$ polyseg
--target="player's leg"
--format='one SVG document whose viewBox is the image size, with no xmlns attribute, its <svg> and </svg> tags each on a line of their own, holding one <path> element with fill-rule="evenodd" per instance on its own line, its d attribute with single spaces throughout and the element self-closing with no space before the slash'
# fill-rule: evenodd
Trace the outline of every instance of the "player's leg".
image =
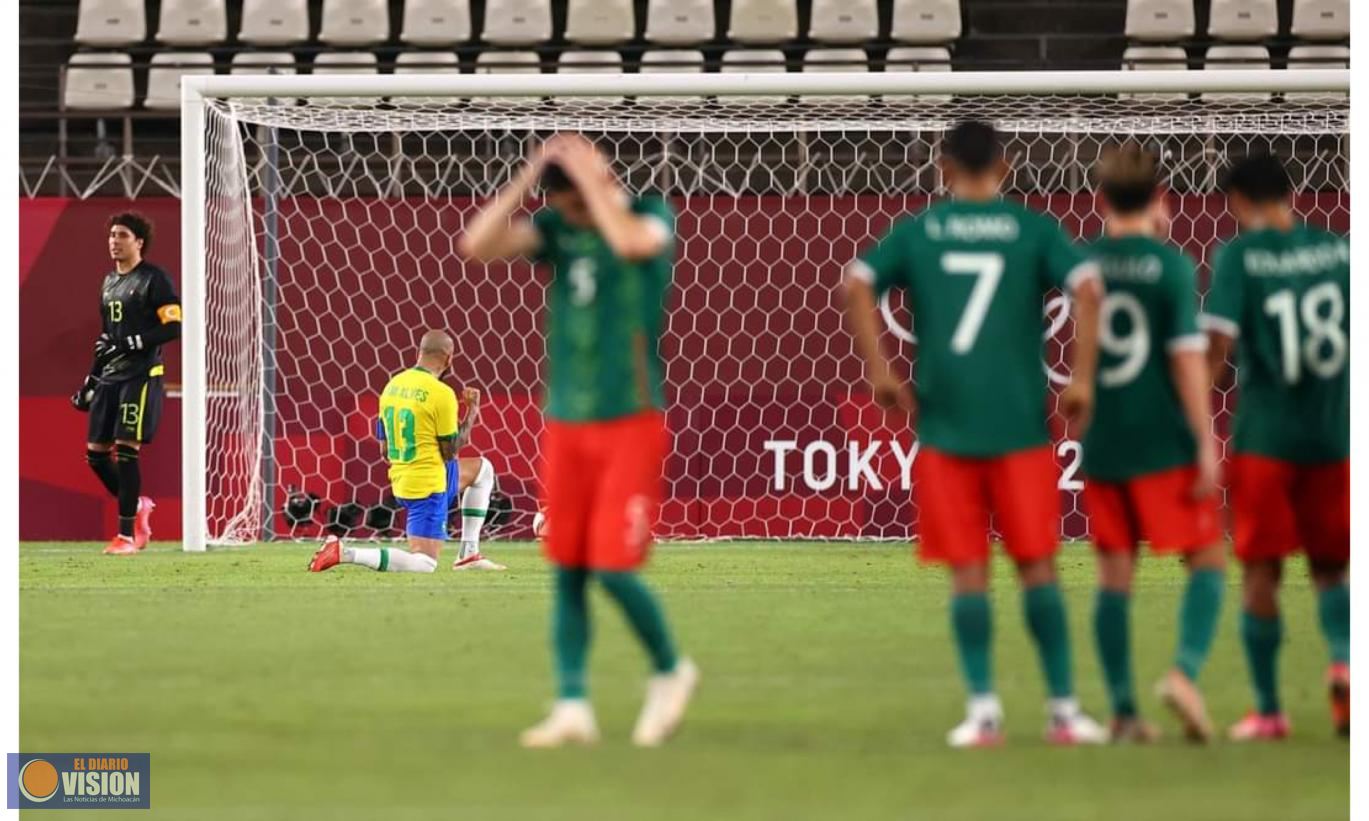
<svg viewBox="0 0 1369 821">
<path fill-rule="evenodd" d="M 460 495 L 462 529 L 459 555 L 453 565 L 453 569 L 505 570 L 504 566 L 496 563 L 483 556 L 480 549 L 480 535 L 485 521 L 491 495 L 497 485 L 492 464 L 484 456 L 458 459 L 451 471 L 456 474 L 456 482 L 449 482 L 449 488 Z"/>
<path fill-rule="evenodd" d="M 647 556 L 658 509 L 667 440 L 663 415 L 653 411 L 609 423 L 599 431 L 595 445 L 604 458 L 604 470 L 589 523 L 590 566 L 605 591 L 617 603 L 650 658 L 652 672 L 644 704 L 633 733 L 633 742 L 642 746 L 655 746 L 664 742 L 679 725 L 700 675 L 692 661 L 678 655 L 662 605 L 638 573 Z"/>
<path fill-rule="evenodd" d="M 1178 637 L 1173 666 L 1155 687 L 1161 700 L 1179 719 L 1188 739 L 1206 743 L 1215 733 L 1196 682 L 1209 653 L 1220 618 L 1225 582 L 1225 557 L 1216 496 L 1196 498 L 1192 495 L 1197 476 L 1196 467 L 1187 466 L 1140 476 L 1128 483 L 1132 506 L 1138 526 L 1138 538 L 1146 539 L 1157 553 L 1181 553 L 1189 574 L 1180 605 Z"/>
<path fill-rule="evenodd" d="M 1157 736 L 1155 729 L 1140 718 L 1135 693 L 1131 646 L 1130 615 L 1131 593 L 1138 538 L 1137 525 L 1126 482 L 1105 482 L 1091 479 L 1086 484 L 1083 495 L 1098 558 L 1099 583 L 1093 616 L 1093 631 L 1098 655 L 1113 714 L 1109 735 L 1114 742 L 1149 742 Z"/>
<path fill-rule="evenodd" d="M 557 698 L 548 717 L 522 733 L 520 741 L 524 747 L 558 747 L 570 743 L 590 744 L 598 740 L 598 730 L 587 693 L 586 668 L 591 636 L 591 625 L 587 594 L 590 572 L 588 568 L 588 515 L 595 496 L 602 467 L 581 451 L 581 439 L 594 425 L 569 425 L 549 420 L 542 442 L 544 506 L 555 519 L 543 532 L 543 551 L 553 568 L 553 607 L 550 638 L 556 677 Z"/>
<path fill-rule="evenodd" d="M 382 572 L 407 572 L 430 573 L 435 570 L 445 535 L 446 507 L 447 494 L 437 493 L 421 499 L 395 499 L 406 511 L 406 530 L 409 546 L 408 550 L 392 547 L 366 548 L 346 546 L 336 535 L 330 535 L 311 559 L 309 567 L 310 572 L 322 572 L 340 564 L 354 564 Z"/>
<path fill-rule="evenodd" d="M 137 425 L 132 432 L 140 446 L 145 446 L 152 441 L 159 426 L 164 398 L 163 380 L 161 376 L 153 376 L 148 379 L 138 391 Z M 151 498 L 141 493 L 140 467 L 136 497 L 134 532 L 135 544 L 139 550 L 144 549 L 150 540 L 152 533 L 151 516 L 156 506 Z M 121 505 L 122 507 L 123 483 L 121 479 Z"/>
<path fill-rule="evenodd" d="M 102 384 L 96 387 L 89 411 L 87 442 L 87 461 L 108 491 L 117 501 L 119 494 L 119 473 L 114 457 L 116 431 L 119 430 L 119 404 L 120 386 Z M 137 551 L 130 534 L 127 538 L 117 532 L 103 550 L 106 555 L 131 555 Z"/>
<path fill-rule="evenodd" d="M 1239 741 L 1283 738 L 1288 732 L 1288 723 L 1281 709 L 1277 677 L 1277 659 L 1284 634 L 1278 598 L 1284 557 L 1297 550 L 1299 543 L 1291 500 L 1292 467 L 1281 461 L 1239 453 L 1231 461 L 1230 478 L 1236 555 L 1243 565 L 1242 604 L 1240 634 L 1257 708 L 1231 728 L 1228 736 Z"/>
<path fill-rule="evenodd" d="M 159 417 L 155 410 L 160 407 L 160 379 L 133 379 L 120 384 L 109 393 L 116 393 L 113 428 L 114 445 L 113 449 L 114 469 L 117 477 L 118 535 L 105 552 L 119 554 L 134 552 L 145 547 L 150 536 L 150 500 L 144 501 L 141 492 L 140 449 L 145 437 L 150 440 Z"/>
<path fill-rule="evenodd" d="M 1331 656 L 1327 679 L 1334 728 L 1339 734 L 1348 737 L 1350 725 L 1350 600 L 1347 575 L 1350 555 L 1349 463 L 1343 463 L 1302 469 L 1295 489 L 1295 508 L 1301 540 L 1307 553 L 1317 596 L 1319 622 Z"/>
<path fill-rule="evenodd" d="M 989 480 L 991 504 L 1004 539 L 1004 547 L 1015 562 L 1021 586 L 1024 618 L 1035 644 L 1048 691 L 1048 741 L 1063 744 L 1106 742 L 1107 730 L 1083 712 L 1075 696 L 1072 675 L 1072 656 L 1065 605 L 1056 574 L 1054 559 L 1058 546 L 1059 509 L 1058 472 L 1051 447 L 1046 446 L 1005 455 L 993 460 Z"/>
<path fill-rule="evenodd" d="M 950 603 L 951 631 L 968 694 L 965 719 L 948 733 L 947 740 L 952 747 L 988 746 L 1002 742 L 1003 710 L 995 691 L 992 664 L 992 613 L 988 596 L 989 516 L 984 470 L 978 460 L 961 459 L 929 448 L 922 448 L 914 465 L 919 516 L 919 556 L 922 561 L 946 563 L 951 568 L 952 591 Z"/>
</svg>

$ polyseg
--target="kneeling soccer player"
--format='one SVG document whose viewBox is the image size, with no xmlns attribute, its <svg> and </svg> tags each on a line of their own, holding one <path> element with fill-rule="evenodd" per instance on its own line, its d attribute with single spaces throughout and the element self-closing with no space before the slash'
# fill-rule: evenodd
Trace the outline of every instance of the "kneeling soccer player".
<svg viewBox="0 0 1369 821">
<path fill-rule="evenodd" d="M 1173 667 L 1156 687 L 1161 697 L 1180 719 L 1190 740 L 1208 742 L 1214 733 L 1196 682 L 1217 628 L 1224 585 L 1225 554 L 1218 514 L 1218 450 L 1211 423 L 1207 338 L 1198 330 L 1195 265 L 1182 251 L 1155 239 L 1165 202 L 1158 188 L 1156 158 L 1132 143 L 1105 155 L 1099 167 L 1106 234 L 1090 248 L 1102 271 L 1107 292 L 1100 318 L 1101 349 L 1094 420 L 1083 442 L 1084 498 L 1098 554 L 1100 583 L 1094 617 L 1095 638 L 1114 715 L 1111 731 L 1113 741 L 1152 741 L 1159 733 L 1139 717 L 1132 678 L 1129 618 L 1131 589 L 1139 541 L 1148 540 L 1154 552 L 1180 552 L 1190 572 L 1180 611 L 1178 644 Z"/>
<path fill-rule="evenodd" d="M 467 387 L 462 393 L 468 409 L 464 420 L 459 421 L 459 406 L 454 390 L 439 379 L 454 356 L 454 343 L 448 334 L 434 330 L 423 335 L 417 365 L 392 377 L 380 395 L 380 430 L 384 440 L 395 500 L 406 510 L 406 529 L 410 549 L 345 547 L 337 536 L 330 536 L 311 560 L 309 569 L 318 573 L 342 563 L 358 564 L 384 572 L 432 572 L 436 567 L 446 535 L 446 520 L 453 498 L 461 493 L 462 533 L 460 554 L 452 567 L 456 570 L 501 570 L 505 568 L 480 554 L 479 541 L 495 479 L 491 463 L 483 457 L 456 459 L 456 454 L 468 439 L 479 413 L 479 391 Z"/>
<path fill-rule="evenodd" d="M 1236 216 L 1241 233 L 1219 252 L 1202 319 L 1212 343 L 1209 359 L 1214 373 L 1225 378 L 1227 353 L 1235 346 L 1241 388 L 1233 426 L 1230 483 L 1235 553 L 1244 567 L 1241 636 L 1256 697 L 1256 709 L 1229 730 L 1237 741 L 1280 739 L 1290 731 L 1277 688 L 1277 656 L 1283 633 L 1278 597 L 1284 559 L 1302 550 L 1306 554 L 1317 595 L 1320 624 L 1331 654 L 1326 677 L 1335 731 L 1348 737 L 1350 716 L 1350 600 L 1347 577 L 1350 554 L 1349 373 L 1350 253 L 1348 239 L 1298 221 L 1292 209 L 1292 184 L 1282 160 L 1268 155 L 1247 158 L 1232 167 L 1227 183 L 1230 209 Z"/>
<path fill-rule="evenodd" d="M 877 403 L 921 412 L 916 424 L 920 447 L 915 465 L 921 559 L 950 565 L 952 631 L 970 694 L 965 719 L 946 736 L 951 747 L 989 746 L 1002 740 L 1003 709 L 994 691 L 991 661 L 992 625 L 989 596 L 990 519 L 993 515 L 1022 587 L 1024 617 L 1038 650 L 1049 693 L 1047 739 L 1056 744 L 1102 743 L 1107 731 L 1082 710 L 1075 696 L 1067 618 L 1055 568 L 1059 528 L 1058 474 L 1047 426 L 1047 387 L 1042 365 L 1042 305 L 1045 294 L 1058 287 L 1073 292 L 1076 331 L 1071 384 L 1059 401 L 1076 425 L 1085 425 L 1093 402 L 1099 304 L 1103 295 L 1097 269 L 1067 238 L 1054 219 L 1002 198 L 1001 189 L 1009 168 L 995 129 L 988 123 L 967 120 L 951 130 L 941 142 L 939 160 L 952 196 L 896 223 L 879 242 L 846 268 L 847 315 Z M 916 399 L 880 351 L 876 298 L 895 286 L 906 293 L 919 340 Z"/>
<path fill-rule="evenodd" d="M 589 642 L 588 583 L 595 578 L 619 605 L 650 656 L 654 673 L 632 739 L 639 747 L 663 744 L 679 724 L 699 678 L 697 666 L 676 652 L 660 606 L 637 572 L 646 558 L 658 505 L 668 439 L 664 423 L 663 365 L 658 351 L 674 257 L 673 212 L 662 197 L 628 198 L 597 149 L 581 136 L 561 135 L 550 139 L 469 225 L 458 246 L 463 256 L 483 261 L 522 256 L 548 264 L 554 273 L 548 288 L 546 417 L 543 475 L 547 522 L 543 550 L 556 568 L 552 639 L 559 694 L 548 718 L 522 733 L 521 744 L 532 748 L 596 742 L 599 732 L 587 697 L 585 669 Z M 548 204 L 529 219 L 514 216 L 539 180 Z"/>
</svg>

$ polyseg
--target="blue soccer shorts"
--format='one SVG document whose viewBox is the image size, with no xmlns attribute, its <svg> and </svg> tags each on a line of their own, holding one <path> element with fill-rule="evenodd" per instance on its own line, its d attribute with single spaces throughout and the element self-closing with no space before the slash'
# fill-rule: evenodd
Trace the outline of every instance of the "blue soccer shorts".
<svg viewBox="0 0 1369 821">
<path fill-rule="evenodd" d="M 452 500 L 459 488 L 459 464 L 456 459 L 446 463 L 447 490 L 416 499 L 396 498 L 397 502 L 406 510 L 406 534 L 413 537 L 444 540 L 448 537 L 446 525 Z"/>
</svg>

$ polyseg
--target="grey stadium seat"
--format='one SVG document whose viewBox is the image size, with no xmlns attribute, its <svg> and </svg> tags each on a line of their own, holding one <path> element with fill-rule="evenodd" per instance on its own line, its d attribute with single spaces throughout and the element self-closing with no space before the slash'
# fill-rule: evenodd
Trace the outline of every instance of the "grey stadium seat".
<svg viewBox="0 0 1369 821">
<path fill-rule="evenodd" d="M 211 45 L 224 42 L 227 38 L 227 12 L 225 0 L 162 0 L 157 38 L 161 42 L 176 45 Z"/>
<path fill-rule="evenodd" d="M 1195 13 L 1193 0 L 1128 0 L 1125 30 L 1126 36 L 1134 40 L 1158 42 L 1172 42 L 1193 36 L 1195 32 Z"/>
<path fill-rule="evenodd" d="M 75 40 L 81 44 L 103 47 L 133 45 L 146 39 L 146 13 L 143 0 L 81 0 L 79 5 Z"/>
<path fill-rule="evenodd" d="M 651 42 L 666 45 L 694 45 L 714 38 L 716 24 L 713 0 L 651 0 L 648 5 L 645 38 Z"/>
<path fill-rule="evenodd" d="M 134 102 L 134 82 L 131 57 L 127 54 L 75 54 L 70 58 L 65 76 L 63 102 L 64 108 L 81 110 L 100 109 L 130 109 Z"/>
<path fill-rule="evenodd" d="M 469 0 L 405 0 L 400 39 L 412 45 L 429 46 L 451 45 L 471 39 L 471 13 Z"/>
<path fill-rule="evenodd" d="M 149 65 L 147 95 L 144 103 L 146 108 L 154 110 L 175 110 L 180 108 L 180 92 L 181 78 L 188 75 L 210 75 L 215 74 L 212 55 L 205 52 L 162 52 L 153 56 Z"/>
<path fill-rule="evenodd" d="M 947 43 L 959 38 L 962 31 L 961 13 L 959 0 L 895 0 L 891 32 L 892 39 L 902 42 L 920 44 L 936 44 Z"/>
<path fill-rule="evenodd" d="M 309 37 L 310 27 L 307 0 L 243 0 L 239 40 L 256 45 L 282 45 L 306 41 Z"/>
</svg>

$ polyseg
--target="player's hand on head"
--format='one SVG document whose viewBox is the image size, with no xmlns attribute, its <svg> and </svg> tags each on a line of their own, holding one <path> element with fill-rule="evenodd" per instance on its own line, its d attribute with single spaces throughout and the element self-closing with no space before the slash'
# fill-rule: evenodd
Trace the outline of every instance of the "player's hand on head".
<svg viewBox="0 0 1369 821">
<path fill-rule="evenodd" d="M 1091 422 L 1095 403 L 1095 390 L 1092 384 L 1074 380 L 1061 393 L 1059 400 L 1059 407 L 1067 422 L 1068 434 L 1075 439 L 1081 438 Z"/>
</svg>

